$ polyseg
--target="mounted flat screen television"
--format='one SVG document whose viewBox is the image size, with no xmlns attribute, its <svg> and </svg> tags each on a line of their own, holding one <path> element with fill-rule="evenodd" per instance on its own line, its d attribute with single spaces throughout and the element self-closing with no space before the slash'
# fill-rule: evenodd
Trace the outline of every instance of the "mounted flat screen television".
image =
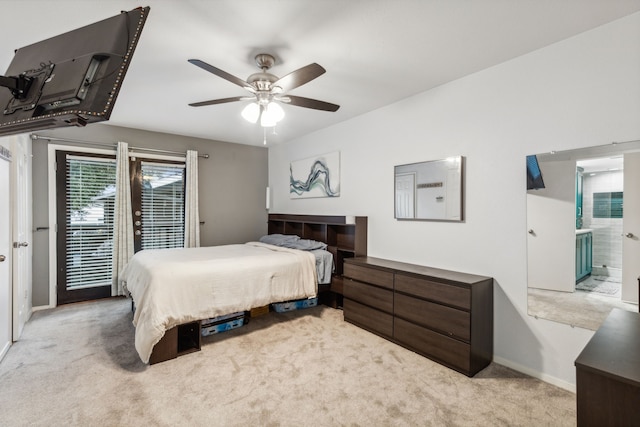
<svg viewBox="0 0 640 427">
<path fill-rule="evenodd" d="M 527 169 L 527 190 L 538 189 L 546 188 L 545 187 L 538 161 L 536 155 L 529 155 L 526 157 Z"/>
<path fill-rule="evenodd" d="M 80 126 L 109 119 L 121 86 L 148 15 L 150 7 L 135 9 L 63 34 L 17 49 L 13 59 L 4 76 L 0 76 L 0 135 L 18 134 L 37 130 L 69 126 Z"/>
</svg>

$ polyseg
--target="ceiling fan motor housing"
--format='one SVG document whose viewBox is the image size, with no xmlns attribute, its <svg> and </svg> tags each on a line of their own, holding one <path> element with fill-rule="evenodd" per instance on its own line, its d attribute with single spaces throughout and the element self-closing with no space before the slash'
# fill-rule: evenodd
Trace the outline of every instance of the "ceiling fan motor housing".
<svg viewBox="0 0 640 427">
<path fill-rule="evenodd" d="M 247 78 L 247 82 L 255 87 L 258 91 L 269 91 L 272 84 L 278 80 L 278 77 L 270 73 L 264 72 L 259 72 L 251 75 Z"/>
<path fill-rule="evenodd" d="M 265 53 L 256 55 L 255 59 L 256 63 L 263 71 L 250 75 L 247 79 L 247 82 L 255 87 L 259 91 L 270 91 L 272 88 L 272 84 L 278 80 L 278 77 L 266 71 L 271 68 L 275 62 L 275 58 L 271 55 Z"/>
</svg>

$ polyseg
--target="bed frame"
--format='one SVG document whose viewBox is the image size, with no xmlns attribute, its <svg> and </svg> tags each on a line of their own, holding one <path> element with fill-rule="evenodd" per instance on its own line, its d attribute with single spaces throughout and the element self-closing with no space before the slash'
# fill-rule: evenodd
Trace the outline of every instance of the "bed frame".
<svg viewBox="0 0 640 427">
<path fill-rule="evenodd" d="M 330 216 L 275 214 L 268 214 L 268 234 L 294 234 L 306 239 L 310 239 L 323 242 L 328 245 L 327 250 L 332 253 L 334 258 L 335 270 L 330 284 L 318 285 L 318 298 L 320 303 L 337 308 L 342 306 L 344 260 L 348 258 L 367 255 L 367 217 Z M 200 350 L 201 346 L 201 321 L 196 321 L 177 326 L 165 332 L 164 336 L 154 347 L 148 364 L 158 363 Z"/>
</svg>

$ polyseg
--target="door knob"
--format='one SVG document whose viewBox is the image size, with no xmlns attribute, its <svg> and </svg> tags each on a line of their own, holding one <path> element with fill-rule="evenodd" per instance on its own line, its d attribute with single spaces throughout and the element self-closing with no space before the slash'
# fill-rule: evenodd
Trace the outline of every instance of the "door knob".
<svg viewBox="0 0 640 427">
<path fill-rule="evenodd" d="M 628 238 L 633 238 L 634 236 L 634 234 L 632 233 L 625 233 L 624 236 Z"/>
<path fill-rule="evenodd" d="M 6 258 L 4 255 L 0 255 L 0 262 L 4 262 Z"/>
</svg>

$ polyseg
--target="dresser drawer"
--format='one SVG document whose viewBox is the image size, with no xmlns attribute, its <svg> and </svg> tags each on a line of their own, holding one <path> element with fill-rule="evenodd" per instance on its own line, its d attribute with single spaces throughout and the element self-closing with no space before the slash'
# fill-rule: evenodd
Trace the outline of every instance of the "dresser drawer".
<svg viewBox="0 0 640 427">
<path fill-rule="evenodd" d="M 394 339 L 398 342 L 412 349 L 425 356 L 433 359 L 465 374 L 470 376 L 470 365 L 471 349 L 470 345 L 408 322 L 396 317 L 394 323 Z"/>
<path fill-rule="evenodd" d="M 395 291 L 413 295 L 434 301 L 468 310 L 471 308 L 471 289 L 428 280 L 403 274 L 395 274 Z"/>
<path fill-rule="evenodd" d="M 344 276 L 353 279 L 372 284 L 391 289 L 393 289 L 394 275 L 392 272 L 345 263 L 344 266 Z"/>
<path fill-rule="evenodd" d="M 393 313 L 393 292 L 390 290 L 374 286 L 349 279 L 345 279 L 344 282 L 343 295 L 347 298 L 389 313 Z"/>
<path fill-rule="evenodd" d="M 391 315 L 361 304 L 352 300 L 345 298 L 343 302 L 343 313 L 345 321 L 353 323 L 363 328 L 384 336 L 390 338 L 393 332 L 393 316 Z"/>
<path fill-rule="evenodd" d="M 402 294 L 396 293 L 394 300 L 394 315 L 422 326 L 437 330 L 453 337 L 470 342 L 470 314 L 469 312 L 412 297 Z"/>
</svg>

